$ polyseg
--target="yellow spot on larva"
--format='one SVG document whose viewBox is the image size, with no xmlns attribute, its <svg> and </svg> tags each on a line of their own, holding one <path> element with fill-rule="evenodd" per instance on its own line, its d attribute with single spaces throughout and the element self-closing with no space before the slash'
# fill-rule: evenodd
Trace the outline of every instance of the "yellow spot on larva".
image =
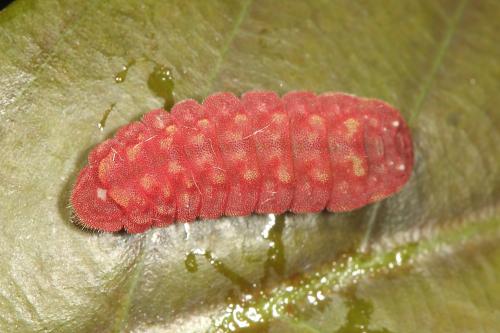
<svg viewBox="0 0 500 333">
<path fill-rule="evenodd" d="M 164 215 L 171 215 L 173 212 L 173 207 L 166 205 L 157 205 L 156 207 L 156 211 L 161 214 Z"/>
<path fill-rule="evenodd" d="M 145 175 L 140 179 L 140 183 L 142 187 L 146 190 L 150 190 L 152 188 L 155 181 L 153 176 L 149 175 Z"/>
<path fill-rule="evenodd" d="M 255 180 L 258 176 L 259 175 L 257 170 L 253 169 L 249 169 L 245 171 L 243 176 L 245 180 L 250 181 Z"/>
<path fill-rule="evenodd" d="M 199 120 L 198 123 L 199 126 L 205 128 L 209 126 L 209 124 L 210 124 L 208 119 L 201 119 L 203 120 Z"/>
<path fill-rule="evenodd" d="M 175 125 L 171 125 L 167 127 L 165 128 L 167 129 L 165 129 L 167 133 L 171 134 L 175 132 L 176 132 L 177 128 Z"/>
<path fill-rule="evenodd" d="M 130 161 L 134 161 L 136 158 L 139 152 L 140 152 L 141 146 L 140 144 L 136 144 L 136 145 L 127 148 L 126 151 L 127 156 Z"/>
<path fill-rule="evenodd" d="M 165 205 L 159 204 L 158 203 L 155 207 L 156 212 L 161 213 L 159 214 L 165 215 L 167 206 Z"/>
<path fill-rule="evenodd" d="M 276 145 L 277 144 L 281 141 L 282 138 L 281 133 L 277 132 L 278 133 L 271 133 L 269 136 L 269 140 L 271 143 Z"/>
<path fill-rule="evenodd" d="M 168 165 L 168 169 L 170 173 L 174 173 L 172 174 L 178 173 L 183 170 L 182 166 L 180 165 L 178 161 L 171 161 Z"/>
<path fill-rule="evenodd" d="M 324 183 L 328 181 L 329 180 L 329 176 L 328 172 L 324 169 L 319 169 L 317 168 L 313 170 L 312 175 L 313 179 L 320 182 Z"/>
<path fill-rule="evenodd" d="M 223 172 L 218 170 L 213 173 L 212 180 L 213 184 L 224 184 L 225 182 L 225 176 Z"/>
<path fill-rule="evenodd" d="M 280 166 L 278 170 L 278 179 L 283 183 L 289 183 L 291 180 L 291 175 L 289 171 L 286 167 L 282 166 Z"/>
<path fill-rule="evenodd" d="M 186 188 L 190 189 L 194 187 L 195 185 L 194 179 L 190 178 L 189 178 L 184 181 L 184 183 Z"/>
<path fill-rule="evenodd" d="M 160 140 L 159 145 L 160 143 L 160 148 L 165 150 L 170 149 L 173 143 L 173 137 L 170 136 L 166 138 Z"/>
<path fill-rule="evenodd" d="M 184 193 L 180 195 L 181 206 L 185 207 L 189 207 L 190 199 L 190 197 L 188 193 Z"/>
<path fill-rule="evenodd" d="M 310 150 L 305 150 L 301 152 L 300 156 L 301 160 L 305 163 L 312 163 L 316 161 L 319 161 L 322 157 L 320 153 L 320 150 L 316 149 L 308 149 Z"/>
<path fill-rule="evenodd" d="M 281 157 L 282 155 L 282 149 L 281 149 L 278 147 L 270 147 L 268 152 L 267 153 L 269 158 Z"/>
<path fill-rule="evenodd" d="M 313 145 L 318 140 L 319 136 L 320 135 L 316 132 L 311 132 L 306 134 L 306 140 L 309 145 Z"/>
<path fill-rule="evenodd" d="M 277 123 L 282 123 L 287 119 L 287 115 L 284 113 L 276 113 L 272 115 L 272 121 L 276 122 Z"/>
<path fill-rule="evenodd" d="M 359 126 L 359 122 L 356 120 L 352 118 L 350 118 L 343 122 L 347 129 L 347 136 L 350 137 L 357 131 Z"/>
<path fill-rule="evenodd" d="M 247 155 L 245 151 L 243 150 L 238 150 L 231 155 L 231 159 L 234 161 L 241 161 L 245 159 Z"/>
<path fill-rule="evenodd" d="M 192 137 L 190 141 L 191 141 L 192 144 L 197 145 L 201 145 L 205 142 L 204 141 L 205 138 L 203 134 L 197 134 Z"/>
<path fill-rule="evenodd" d="M 265 150 L 267 147 L 268 146 L 259 141 L 256 141 L 255 144 L 257 152 L 261 152 Z"/>
<path fill-rule="evenodd" d="M 313 115 L 309 117 L 309 123 L 314 126 L 322 126 L 324 123 L 324 118 L 318 115 Z"/>
<path fill-rule="evenodd" d="M 226 140 L 230 142 L 233 141 L 238 141 L 242 140 L 243 136 L 244 135 L 240 132 L 227 131 L 225 134 L 225 136 Z"/>
<path fill-rule="evenodd" d="M 169 198 L 171 195 L 171 190 L 170 186 L 164 185 L 166 186 L 163 186 L 161 190 L 164 197 L 165 198 Z"/>
<path fill-rule="evenodd" d="M 207 152 L 200 155 L 196 160 L 197 165 L 200 166 L 205 165 L 203 164 L 211 163 L 213 162 L 213 158 L 212 154 Z"/>
<path fill-rule="evenodd" d="M 109 195 L 116 203 L 122 207 L 128 207 L 129 204 L 131 200 L 131 196 L 130 192 L 125 189 L 115 187 L 110 189 L 109 194 Z"/>
<path fill-rule="evenodd" d="M 236 124 L 241 124 L 245 123 L 248 119 L 246 115 L 242 114 L 239 114 L 235 116 L 234 120 Z"/>
<path fill-rule="evenodd" d="M 353 164 L 353 170 L 355 175 L 359 177 L 365 175 L 365 170 L 362 165 L 362 160 L 358 156 L 352 155 L 350 158 Z"/>
<path fill-rule="evenodd" d="M 98 172 L 98 176 L 100 181 L 103 182 L 108 178 L 111 167 L 113 162 L 109 155 L 107 157 L 100 161 L 102 162 L 99 163 Z"/>
</svg>

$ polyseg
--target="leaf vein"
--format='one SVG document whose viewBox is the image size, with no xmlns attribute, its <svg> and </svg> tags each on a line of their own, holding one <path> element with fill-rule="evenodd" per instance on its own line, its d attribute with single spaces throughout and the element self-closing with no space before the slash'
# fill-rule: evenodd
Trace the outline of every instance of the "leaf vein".
<svg viewBox="0 0 500 333">
<path fill-rule="evenodd" d="M 144 259 L 146 255 L 148 236 L 142 237 L 139 241 L 139 252 L 135 259 L 135 268 L 129 282 L 128 287 L 128 291 L 124 296 L 122 305 L 118 309 L 114 324 L 113 332 L 122 332 L 124 328 L 128 322 L 128 318 L 130 313 L 131 302 L 139 280 L 143 272 L 144 268 L 145 261 Z"/>
<path fill-rule="evenodd" d="M 449 48 L 458 26 L 463 16 L 465 7 L 466 7 L 468 0 L 462 0 L 455 11 L 446 33 L 437 51 L 428 76 L 423 85 L 420 89 L 420 93 L 417 98 L 410 117 L 409 124 L 413 124 L 420 113 L 424 102 L 436 77 L 438 72 L 442 65 L 446 54 Z"/>
<path fill-rule="evenodd" d="M 233 28 L 230 33 L 225 43 L 222 48 L 219 56 L 213 70 L 210 74 L 208 81 L 208 85 L 207 90 L 205 95 L 208 95 L 212 89 L 215 80 L 219 74 L 223 62 L 229 50 L 231 45 L 235 38 L 243 22 L 247 16 L 253 0 L 247 0 L 243 5 L 240 13 L 237 18 Z"/>
</svg>

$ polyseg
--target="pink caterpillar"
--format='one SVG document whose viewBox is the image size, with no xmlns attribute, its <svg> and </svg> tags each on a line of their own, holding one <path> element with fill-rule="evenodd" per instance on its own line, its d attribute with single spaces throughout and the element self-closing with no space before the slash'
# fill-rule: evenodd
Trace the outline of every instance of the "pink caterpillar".
<svg viewBox="0 0 500 333">
<path fill-rule="evenodd" d="M 318 212 L 326 209 L 333 212 L 350 211 L 389 196 L 399 190 L 409 179 L 413 165 L 412 141 L 408 127 L 397 110 L 382 101 L 357 97 L 341 93 L 327 93 L 317 96 L 310 92 L 290 92 L 282 98 L 272 92 L 263 91 L 245 93 L 240 99 L 228 92 L 216 93 L 206 98 L 202 105 L 191 99 L 176 103 L 170 114 L 160 109 L 145 114 L 140 122 L 134 122 L 121 128 L 114 137 L 99 144 L 88 156 L 88 165 L 82 169 L 72 192 L 71 203 L 77 218 L 85 227 L 112 232 L 125 228 L 128 233 L 142 232 L 153 226 L 166 226 L 176 221 L 189 222 L 198 219 L 215 219 L 221 216 L 243 216 L 253 213 L 280 213 L 291 211 L 295 213 Z"/>
</svg>

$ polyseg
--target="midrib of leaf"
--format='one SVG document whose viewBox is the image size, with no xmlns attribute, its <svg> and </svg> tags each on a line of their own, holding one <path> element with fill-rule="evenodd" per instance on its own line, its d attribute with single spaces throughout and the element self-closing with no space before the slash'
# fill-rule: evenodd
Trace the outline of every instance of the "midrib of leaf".
<svg viewBox="0 0 500 333">
<path fill-rule="evenodd" d="M 430 71 L 426 79 L 419 89 L 420 93 L 417 98 L 410 114 L 409 124 L 412 125 L 420 113 L 424 102 L 437 75 L 437 74 L 443 63 L 444 58 L 449 48 L 458 26 L 463 16 L 465 8 L 469 0 L 462 0 L 458 5 L 456 10 L 450 21 L 448 28 L 441 43 L 433 60 Z"/>
<path fill-rule="evenodd" d="M 474 223 L 463 223 L 453 227 L 444 228 L 437 230 L 428 238 L 422 239 L 416 243 L 405 243 L 399 246 L 383 247 L 370 254 L 358 253 L 337 262 L 332 266 L 328 264 L 300 277 L 299 284 L 295 283 L 293 289 L 289 291 L 290 281 L 282 281 L 274 288 L 248 301 L 243 301 L 232 306 L 238 305 L 239 321 L 245 320 L 244 314 L 250 309 L 257 312 L 263 319 L 257 325 L 268 324 L 275 319 L 286 320 L 287 316 L 285 304 L 290 304 L 290 300 L 294 300 L 295 304 L 307 303 L 308 295 L 316 295 L 320 290 L 327 299 L 335 293 L 345 290 L 363 279 L 376 278 L 390 271 L 396 271 L 417 265 L 421 262 L 430 259 L 443 248 L 458 250 L 465 244 L 485 240 L 497 240 L 500 235 L 499 231 L 500 221 L 497 209 L 493 215 L 482 220 L 478 220 Z M 238 323 L 234 322 L 234 314 L 229 306 L 213 318 L 214 322 L 212 329 L 217 332 L 233 331 L 229 327 L 239 327 Z M 295 276 L 293 281 L 297 281 L 299 277 Z M 395 258 L 399 255 L 399 263 Z M 471 216 L 468 220 L 475 218 Z"/>
<path fill-rule="evenodd" d="M 365 252 L 369 249 L 369 245 L 374 226 L 377 219 L 378 213 L 380 208 L 384 201 L 381 201 L 377 202 L 372 206 L 368 220 L 366 231 L 364 234 L 360 247 L 360 251 Z"/>
<path fill-rule="evenodd" d="M 142 245 L 141 250 L 136 260 L 136 266 L 129 285 L 129 289 L 126 295 L 123 297 L 122 306 L 118 309 L 114 326 L 113 332 L 122 332 L 127 323 L 130 312 L 130 307 L 138 281 L 143 272 L 145 252 L 147 251 L 147 243 L 149 240 L 149 236 L 141 239 Z M 211 73 L 209 77 L 209 83 L 207 87 L 207 94 L 208 94 L 215 80 L 218 76 L 223 62 L 228 51 L 238 32 L 249 11 L 250 6 L 253 0 L 247 0 L 243 5 L 241 10 L 237 18 L 233 28 L 229 34 L 222 48 L 213 71 Z"/>
</svg>

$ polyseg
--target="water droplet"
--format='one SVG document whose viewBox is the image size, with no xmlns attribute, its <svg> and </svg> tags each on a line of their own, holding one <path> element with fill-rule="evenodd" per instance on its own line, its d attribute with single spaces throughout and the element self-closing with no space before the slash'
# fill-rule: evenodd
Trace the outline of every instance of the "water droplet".
<svg viewBox="0 0 500 333">
<path fill-rule="evenodd" d="M 187 272 L 193 273 L 197 271 L 198 270 L 198 266 L 196 258 L 196 254 L 192 252 L 189 252 L 186 256 L 184 263 L 186 268 L 189 271 Z"/>
<path fill-rule="evenodd" d="M 97 125 L 100 130 L 103 131 L 107 120 L 109 115 L 114 108 L 116 104 L 117 103 L 113 103 L 105 110 L 101 119 Z"/>
<path fill-rule="evenodd" d="M 154 68 L 153 72 L 150 73 L 147 83 L 150 90 L 154 92 L 158 96 L 165 100 L 164 105 L 164 110 L 169 110 L 174 104 L 173 90 L 174 88 L 174 80 L 173 76 L 172 69 L 166 66 L 156 65 Z"/>
<path fill-rule="evenodd" d="M 397 265 L 400 266 L 402 263 L 402 256 L 401 252 L 397 252 L 395 256 L 395 260 Z"/>
<path fill-rule="evenodd" d="M 263 320 L 262 315 L 258 312 L 256 308 L 252 307 L 251 307 L 247 310 L 246 315 L 246 317 L 250 319 L 251 321 L 256 322 L 262 322 Z"/>
<path fill-rule="evenodd" d="M 236 305 L 232 313 L 233 319 L 235 324 L 240 328 L 243 328 L 251 326 L 250 325 L 243 314 L 243 310 L 244 310 L 240 305 Z"/>
<path fill-rule="evenodd" d="M 307 299 L 309 303 L 313 305 L 317 305 L 316 297 L 315 297 L 312 295 L 307 295 Z"/>
<path fill-rule="evenodd" d="M 132 60 L 122 67 L 122 70 L 115 74 L 115 82 L 118 83 L 123 83 L 126 79 L 128 72 L 129 68 L 135 64 L 135 60 Z"/>
</svg>

